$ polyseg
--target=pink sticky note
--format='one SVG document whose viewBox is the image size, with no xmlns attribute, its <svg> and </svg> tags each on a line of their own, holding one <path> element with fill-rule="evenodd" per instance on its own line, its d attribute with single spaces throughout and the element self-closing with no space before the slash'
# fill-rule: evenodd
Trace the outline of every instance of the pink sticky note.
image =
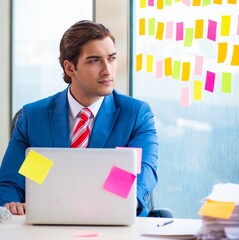
<svg viewBox="0 0 239 240">
<path fill-rule="evenodd" d="M 100 236 L 100 233 L 99 232 L 95 232 L 81 231 L 77 231 L 73 233 L 73 237 L 96 237 Z"/>
<path fill-rule="evenodd" d="M 208 29 L 207 38 L 213 41 L 216 41 L 216 34 L 217 26 L 217 22 L 210 20 L 208 20 Z"/>
<path fill-rule="evenodd" d="M 136 176 L 130 172 L 127 171 L 116 166 L 113 166 L 103 186 L 103 189 L 114 194 L 123 198 L 127 199 L 128 196 L 136 178 Z"/>
<path fill-rule="evenodd" d="M 172 39 L 173 35 L 173 21 L 170 21 L 166 23 L 166 39 Z"/>
<path fill-rule="evenodd" d="M 142 157 L 142 148 L 138 148 L 126 147 L 116 147 L 116 149 L 126 149 L 128 148 L 136 150 L 137 154 L 137 172 L 138 174 L 141 173 L 141 169 Z"/>
<path fill-rule="evenodd" d="M 186 6 L 190 6 L 191 0 L 182 0 L 183 4 L 188 5 Z"/>
<path fill-rule="evenodd" d="M 237 29 L 237 35 L 239 35 L 239 16 L 238 14 L 238 18 Z"/>
<path fill-rule="evenodd" d="M 215 73 L 208 71 L 207 72 L 206 77 L 205 90 L 212 92 L 214 91 L 215 77 Z"/>
<path fill-rule="evenodd" d="M 202 75 L 203 66 L 203 62 L 204 60 L 203 56 L 196 56 L 195 59 L 195 69 L 194 73 L 197 75 Z"/>
<path fill-rule="evenodd" d="M 162 78 L 163 72 L 163 61 L 157 61 L 156 64 L 156 78 Z"/>
<path fill-rule="evenodd" d="M 148 0 L 148 6 L 154 6 L 154 0 Z"/>
<path fill-rule="evenodd" d="M 182 40 L 183 40 L 184 34 L 184 28 L 183 30 L 184 26 L 184 23 L 182 22 L 178 23 L 176 25 L 176 39 L 177 41 Z"/>
<path fill-rule="evenodd" d="M 182 87 L 181 94 L 181 105 L 185 107 L 188 106 L 189 106 L 189 88 L 187 87 Z"/>
</svg>

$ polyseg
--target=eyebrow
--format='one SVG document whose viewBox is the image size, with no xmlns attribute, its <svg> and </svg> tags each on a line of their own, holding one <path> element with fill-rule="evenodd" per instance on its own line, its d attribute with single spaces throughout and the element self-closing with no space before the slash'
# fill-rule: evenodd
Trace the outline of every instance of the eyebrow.
<svg viewBox="0 0 239 240">
<path fill-rule="evenodd" d="M 96 56 L 92 55 L 94 56 L 89 56 L 86 58 L 87 60 L 90 59 L 99 59 L 103 57 L 101 56 Z M 117 55 L 117 53 L 115 52 L 113 53 L 108 55 L 108 57 L 111 57 Z"/>
</svg>

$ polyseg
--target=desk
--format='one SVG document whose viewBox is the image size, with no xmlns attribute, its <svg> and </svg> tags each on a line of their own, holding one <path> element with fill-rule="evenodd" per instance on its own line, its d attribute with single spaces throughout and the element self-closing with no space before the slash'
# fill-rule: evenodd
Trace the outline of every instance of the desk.
<svg viewBox="0 0 239 240">
<path fill-rule="evenodd" d="M 152 237 L 146 236 L 142 236 L 141 234 L 148 232 L 154 231 L 158 229 L 157 224 L 164 219 L 156 218 L 138 218 L 135 224 L 131 226 L 53 226 L 25 225 L 25 216 L 13 216 L 12 218 L 5 222 L 0 223 L 0 238 L 4 240 L 78 240 L 89 240 L 93 239 L 98 240 L 150 240 L 157 239 Z M 189 228 L 193 227 L 199 229 L 201 224 L 201 220 L 191 219 L 175 219 L 174 223 L 167 225 L 168 226 L 175 224 L 183 226 Z M 78 231 L 91 231 L 100 233 L 100 237 L 73 237 L 73 234 Z"/>
</svg>

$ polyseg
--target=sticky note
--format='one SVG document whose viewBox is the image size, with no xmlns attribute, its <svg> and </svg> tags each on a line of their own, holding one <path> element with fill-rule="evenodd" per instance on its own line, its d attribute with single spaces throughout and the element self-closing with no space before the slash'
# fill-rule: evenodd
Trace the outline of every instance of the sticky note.
<svg viewBox="0 0 239 240">
<path fill-rule="evenodd" d="M 232 202 L 220 202 L 208 200 L 207 199 L 199 211 L 199 215 L 203 216 L 219 218 L 225 219 L 229 219 L 231 216 L 235 208 L 235 206 L 236 204 Z"/>
<path fill-rule="evenodd" d="M 148 23 L 148 34 L 151 36 L 155 34 L 155 18 L 149 18 Z"/>
<path fill-rule="evenodd" d="M 172 74 L 172 58 L 165 58 L 164 60 L 164 64 L 165 76 L 171 76 Z"/>
<path fill-rule="evenodd" d="M 209 40 L 216 41 L 216 36 L 217 26 L 217 22 L 210 20 L 208 20 L 208 28 L 207 37 Z"/>
<path fill-rule="evenodd" d="M 190 7 L 191 1 L 192 0 L 182 0 L 183 4 L 185 4 L 185 5 Z"/>
<path fill-rule="evenodd" d="M 222 4 L 222 0 L 213 0 L 213 3 L 216 4 Z"/>
<path fill-rule="evenodd" d="M 179 61 L 175 61 L 177 60 L 173 61 L 173 68 L 172 79 L 176 79 L 179 80 L 180 78 L 181 64 L 181 62 Z"/>
<path fill-rule="evenodd" d="M 237 27 L 237 35 L 239 35 L 239 16 L 238 14 Z"/>
<path fill-rule="evenodd" d="M 142 54 L 138 54 L 137 56 L 136 54 L 136 71 L 138 71 L 142 70 L 143 59 L 143 55 Z"/>
<path fill-rule="evenodd" d="M 221 36 L 229 36 L 230 34 L 230 28 L 231 20 L 231 16 L 221 16 Z"/>
<path fill-rule="evenodd" d="M 135 181 L 136 177 L 134 174 L 127 171 L 123 169 L 116 166 L 113 166 L 111 169 L 109 174 L 103 186 L 103 189 L 114 194 L 123 198 L 127 199 L 133 185 Z"/>
<path fill-rule="evenodd" d="M 217 62 L 219 63 L 223 63 L 225 61 L 227 54 L 227 46 L 228 46 L 227 42 L 220 42 L 222 43 L 218 43 L 218 53 Z"/>
<path fill-rule="evenodd" d="M 138 174 L 141 173 L 142 156 L 142 148 L 128 147 L 116 147 L 116 149 L 134 149 L 136 151 L 137 155 L 137 172 Z"/>
<path fill-rule="evenodd" d="M 182 67 L 182 81 L 189 81 L 190 73 L 190 62 L 183 62 Z"/>
<path fill-rule="evenodd" d="M 172 6 L 172 0 L 165 0 L 165 6 Z"/>
<path fill-rule="evenodd" d="M 193 0 L 192 2 L 192 6 L 200 6 L 201 4 L 201 0 Z"/>
<path fill-rule="evenodd" d="M 237 0 L 228 0 L 228 4 L 237 4 Z"/>
<path fill-rule="evenodd" d="M 203 64 L 204 60 L 203 56 L 197 56 L 199 55 L 195 56 L 195 65 L 194 74 L 197 75 L 202 75 L 203 68 Z"/>
<path fill-rule="evenodd" d="M 72 236 L 75 237 L 96 237 L 100 236 L 100 233 L 98 232 L 84 231 L 77 231 L 75 232 L 74 232 Z"/>
<path fill-rule="evenodd" d="M 186 28 L 185 35 L 184 43 L 184 47 L 188 47 L 192 46 L 194 31 L 194 29 L 192 28 Z"/>
<path fill-rule="evenodd" d="M 239 56 L 238 58 L 239 54 L 239 45 L 234 45 L 233 48 L 233 53 L 231 63 L 231 65 L 238 66 L 239 66 Z"/>
<path fill-rule="evenodd" d="M 204 21 L 203 19 L 197 19 L 199 20 L 195 20 L 195 39 L 202 39 L 203 37 Z"/>
<path fill-rule="evenodd" d="M 148 0 L 148 6 L 154 6 L 154 0 Z"/>
<path fill-rule="evenodd" d="M 157 9 L 163 9 L 164 7 L 164 0 L 157 0 Z"/>
<path fill-rule="evenodd" d="M 156 64 L 156 78 L 162 78 L 163 72 L 163 61 L 161 60 L 159 61 L 157 61 Z"/>
<path fill-rule="evenodd" d="M 184 23 L 182 22 L 180 22 L 176 24 L 176 40 L 178 41 L 183 40 L 184 36 Z"/>
<path fill-rule="evenodd" d="M 163 39 L 164 27 L 164 23 L 160 22 L 158 22 L 157 26 L 156 39 L 161 40 Z"/>
<path fill-rule="evenodd" d="M 196 80 L 194 81 L 193 92 L 193 99 L 196 100 L 202 100 L 202 81 Z"/>
<path fill-rule="evenodd" d="M 180 102 L 182 106 L 186 107 L 190 105 L 189 102 L 190 104 L 189 99 L 189 88 L 187 87 L 182 87 L 181 92 L 181 100 Z"/>
<path fill-rule="evenodd" d="M 232 78 L 232 74 L 228 72 L 223 72 L 222 75 L 222 92 L 225 93 L 231 93 Z"/>
<path fill-rule="evenodd" d="M 23 163 L 21 167 L 20 168 L 19 173 L 35 182 L 39 184 L 42 184 L 47 176 L 54 162 L 33 150 L 30 150 Z"/>
<path fill-rule="evenodd" d="M 203 0 L 202 6 L 209 6 L 211 4 L 211 0 Z"/>
<path fill-rule="evenodd" d="M 210 91 L 208 92 L 212 92 L 214 91 L 215 77 L 215 73 L 208 71 L 207 72 L 206 77 L 205 90 Z"/>
<path fill-rule="evenodd" d="M 172 39 L 173 35 L 173 21 L 170 21 L 166 23 L 166 37 L 165 35 L 166 39 Z"/>
<path fill-rule="evenodd" d="M 146 0 L 140 0 L 140 8 L 145 8 L 146 6 Z"/>
<path fill-rule="evenodd" d="M 139 18 L 139 35 L 145 35 L 145 18 L 141 18 L 140 20 Z"/>
<path fill-rule="evenodd" d="M 147 55 L 146 58 L 146 72 L 153 72 L 154 57 L 153 55 Z"/>
</svg>

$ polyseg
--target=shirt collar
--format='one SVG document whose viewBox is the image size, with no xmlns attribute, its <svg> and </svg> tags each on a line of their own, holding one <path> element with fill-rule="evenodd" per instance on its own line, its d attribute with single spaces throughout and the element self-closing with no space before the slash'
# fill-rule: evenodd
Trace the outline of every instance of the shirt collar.
<svg viewBox="0 0 239 240">
<path fill-rule="evenodd" d="M 70 87 L 69 85 L 67 95 L 69 104 L 70 114 L 72 115 L 73 119 L 75 119 L 80 111 L 85 107 L 75 100 L 75 98 L 71 95 L 70 91 Z M 92 113 L 95 118 L 99 110 L 104 99 L 104 97 L 99 97 L 101 98 L 89 106 L 88 107 Z"/>
</svg>

